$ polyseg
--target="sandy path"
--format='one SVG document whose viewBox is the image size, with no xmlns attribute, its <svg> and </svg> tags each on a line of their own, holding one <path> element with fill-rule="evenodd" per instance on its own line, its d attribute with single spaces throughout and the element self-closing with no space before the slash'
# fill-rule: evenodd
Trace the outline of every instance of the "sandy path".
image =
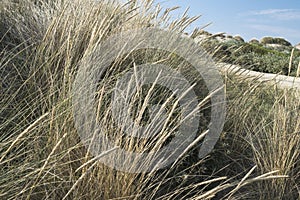
<svg viewBox="0 0 300 200">
<path fill-rule="evenodd" d="M 234 74 L 249 78 L 251 79 L 252 78 L 259 81 L 266 82 L 275 83 L 281 88 L 294 88 L 300 95 L 300 77 L 292 77 L 281 75 L 273 74 L 269 73 L 265 73 L 253 71 L 245 69 L 243 69 L 240 67 L 236 65 L 229 64 L 223 63 L 217 64 L 221 71 L 225 71 L 228 73 L 234 73 Z"/>
<path fill-rule="evenodd" d="M 259 81 L 264 82 L 276 83 L 278 87 L 283 88 L 293 88 L 298 93 L 300 98 L 300 77 L 291 77 L 283 75 L 279 75 L 270 73 L 265 73 L 253 71 L 241 68 L 240 66 L 231 64 L 223 63 L 218 63 L 217 66 L 220 70 L 221 71 L 229 73 L 234 73 L 243 77 L 252 78 Z M 206 38 L 197 38 L 200 39 L 199 41 L 195 40 L 197 43 L 201 43 L 201 40 Z"/>
</svg>

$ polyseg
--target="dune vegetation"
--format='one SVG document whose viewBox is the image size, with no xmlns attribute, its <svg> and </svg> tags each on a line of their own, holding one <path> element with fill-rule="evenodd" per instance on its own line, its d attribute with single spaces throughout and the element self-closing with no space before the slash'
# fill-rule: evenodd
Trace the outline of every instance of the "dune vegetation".
<svg viewBox="0 0 300 200">
<path fill-rule="evenodd" d="M 209 39 L 205 40 L 200 40 L 201 45 L 206 49 L 206 51 L 210 52 L 216 60 L 220 60 L 231 64 L 243 66 L 244 68 L 260 72 L 278 74 L 290 76 L 299 77 L 300 75 L 300 50 L 294 47 L 287 41 L 281 38 L 264 37 L 259 41 L 254 39 L 246 42 L 242 39 L 233 37 L 229 35 L 219 34 L 214 35 L 210 34 Z M 203 31 L 201 35 L 208 34 Z M 217 47 L 219 51 L 213 51 Z"/>
<path fill-rule="evenodd" d="M 132 173 L 116 170 L 100 162 L 92 155 L 79 136 L 74 122 L 73 105 L 73 85 L 78 71 L 83 63 L 87 62 L 89 57 L 101 43 L 114 34 L 133 29 L 153 27 L 184 34 L 187 27 L 199 18 L 189 16 L 185 13 L 181 18 L 171 21 L 170 14 L 174 8 L 163 10 L 151 0 L 130 1 L 126 4 L 108 0 L 101 1 L 87 0 L 2 0 L 0 6 L 0 193 L 0 199 L 127 199 L 271 199 L 300 199 L 300 102 L 296 92 L 292 88 L 283 90 L 274 85 L 246 79 L 232 74 L 221 74 L 224 80 L 226 93 L 226 118 L 224 128 L 214 150 L 204 158 L 198 159 L 198 150 L 202 140 L 185 150 L 176 161 L 166 168 L 148 172 Z M 172 99 L 165 106 L 172 120 L 161 136 L 150 141 L 144 140 L 138 142 L 136 138 L 124 137 L 111 119 L 110 102 L 111 86 L 123 71 L 133 67 L 135 63 L 151 62 L 175 65 L 185 62 L 177 55 L 159 50 L 143 50 L 137 51 L 133 50 L 129 56 L 125 55 L 117 60 L 105 71 L 99 83 L 99 90 L 95 96 L 97 103 L 97 118 L 104 127 L 108 138 L 114 139 L 115 144 L 130 151 L 140 151 L 163 146 L 171 139 L 170 127 L 179 122 L 177 114 L 179 110 Z M 147 118 L 141 115 L 152 102 L 146 100 L 151 90 L 157 89 L 156 97 L 172 94 L 150 86 L 140 90 L 130 104 L 136 115 Z M 221 48 L 210 46 L 209 53 L 217 55 Z M 188 37 L 196 37 L 201 31 L 195 30 Z M 196 79 L 194 75 L 187 72 L 187 76 Z M 204 111 L 204 120 L 206 111 L 210 113 L 207 107 Z M 105 153 L 109 156 L 114 149 Z M 122 121 L 118 124 L 124 128 Z"/>
</svg>

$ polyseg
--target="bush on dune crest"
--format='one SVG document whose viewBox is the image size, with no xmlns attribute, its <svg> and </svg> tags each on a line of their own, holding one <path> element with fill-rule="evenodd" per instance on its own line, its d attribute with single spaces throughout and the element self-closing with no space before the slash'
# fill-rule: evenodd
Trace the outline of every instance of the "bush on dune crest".
<svg viewBox="0 0 300 200">
<path fill-rule="evenodd" d="M 231 76 L 224 76 L 228 95 L 228 113 L 224 131 L 214 151 L 206 158 L 199 161 L 195 155 L 196 149 L 189 150 L 173 167 L 152 172 L 136 174 L 117 171 L 94 160 L 82 143 L 75 128 L 72 110 L 72 84 L 82 61 L 103 41 L 113 34 L 123 31 L 138 28 L 157 27 L 182 33 L 188 25 L 197 19 L 184 16 L 180 19 L 173 21 L 168 20 L 169 13 L 172 9 L 162 12 L 159 6 L 154 7 L 152 0 L 145 0 L 140 2 L 132 1 L 125 6 L 113 1 L 61 1 L 57 0 L 53 1 L 32 0 L 14 1 L 5 0 L 0 5 L 0 120 L 0 199 L 214 199 L 243 199 L 248 198 L 271 199 L 277 198 L 286 199 L 299 197 L 299 175 L 300 129 L 298 112 L 300 102 L 292 96 L 293 91 L 281 91 L 275 87 L 254 83 Z M 134 60 L 143 59 L 143 56 L 149 53 L 148 61 L 166 60 L 171 56 L 158 51 L 150 52 L 133 52 Z M 125 147 L 130 149 L 141 148 L 133 145 L 131 141 L 124 141 Z M 171 57 L 171 61 L 165 61 L 175 65 L 179 62 L 176 56 Z M 155 141 L 141 145 L 145 148 L 155 145 Z M 107 105 L 107 101 L 99 96 L 99 104 Z M 133 63 L 129 58 L 124 64 Z M 104 118 L 110 113 L 100 115 Z M 116 131 L 112 126 L 110 132 Z M 109 82 L 111 77 L 105 77 Z"/>
</svg>

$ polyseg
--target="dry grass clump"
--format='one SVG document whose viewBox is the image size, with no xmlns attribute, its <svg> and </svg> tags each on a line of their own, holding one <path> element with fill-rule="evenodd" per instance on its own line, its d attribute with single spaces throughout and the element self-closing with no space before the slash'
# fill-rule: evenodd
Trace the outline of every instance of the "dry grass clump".
<svg viewBox="0 0 300 200">
<path fill-rule="evenodd" d="M 225 129 L 219 144 L 214 152 L 208 158 L 197 160 L 197 143 L 185 149 L 176 162 L 164 169 L 140 173 L 133 173 L 118 171 L 102 164 L 98 159 L 110 156 L 119 151 L 119 147 L 135 151 L 146 152 L 150 149 L 159 149 L 172 139 L 172 129 L 180 124 L 179 109 L 170 92 L 150 86 L 137 91 L 130 102 L 134 113 L 140 120 L 135 123 L 148 123 L 140 119 L 152 117 L 142 115 L 150 106 L 158 101 L 154 98 L 150 101 L 151 97 L 163 96 L 167 103 L 162 105 L 168 116 L 161 137 L 157 137 L 152 140 L 138 140 L 133 137 L 124 137 L 121 130 L 127 127 L 121 121 L 117 129 L 112 118 L 111 106 L 109 102 L 112 93 L 111 86 L 122 72 L 134 68 L 136 63 L 148 62 L 163 63 L 185 68 L 190 64 L 169 52 L 162 52 L 158 50 L 142 50 L 138 52 L 133 51 L 110 66 L 100 81 L 95 95 L 97 99 L 96 110 L 98 122 L 105 128 L 106 136 L 115 142 L 116 147 L 103 152 L 95 158 L 89 151 L 80 137 L 74 123 L 72 87 L 79 68 L 104 40 L 116 33 L 137 28 L 157 27 L 182 33 L 188 25 L 198 18 L 189 18 L 185 15 L 180 19 L 173 21 L 168 20 L 171 9 L 162 12 L 159 6 L 153 7 L 153 1 L 132 1 L 124 5 L 114 1 L 35 1 L 31 0 L 15 1 L 4 0 L 0 7 L 0 96 L 0 199 L 213 199 L 236 199 L 254 195 L 262 199 L 278 196 L 285 198 L 297 196 L 299 181 L 299 164 L 297 160 L 299 156 L 299 117 L 293 109 L 299 108 L 298 101 L 285 93 L 267 89 L 258 84 L 251 84 L 244 80 L 229 77 L 225 77 L 228 95 L 229 110 Z M 186 70 L 186 76 L 193 79 L 195 84 L 202 81 Z M 203 102 L 205 120 L 208 104 Z M 196 139 L 200 140 L 203 136 L 200 130 Z M 129 162 L 134 169 L 138 164 Z M 270 192 L 264 193 L 265 188 Z"/>
<path fill-rule="evenodd" d="M 299 110 L 300 106 L 299 101 L 299 91 L 292 89 L 280 89 L 275 85 L 268 84 L 253 80 L 246 81 L 245 78 L 229 76 L 226 80 L 228 81 L 228 115 L 226 126 L 224 130 L 224 134 L 216 148 L 215 154 L 222 159 L 217 162 L 211 161 L 218 165 L 228 164 L 228 169 L 220 174 L 231 176 L 237 175 L 236 171 L 242 171 L 256 164 L 258 174 L 278 170 L 277 174 L 286 175 L 287 177 L 283 179 L 272 179 L 248 186 L 242 194 L 247 194 L 247 198 L 268 199 L 299 199 L 299 144 L 300 140 L 299 136 Z"/>
</svg>

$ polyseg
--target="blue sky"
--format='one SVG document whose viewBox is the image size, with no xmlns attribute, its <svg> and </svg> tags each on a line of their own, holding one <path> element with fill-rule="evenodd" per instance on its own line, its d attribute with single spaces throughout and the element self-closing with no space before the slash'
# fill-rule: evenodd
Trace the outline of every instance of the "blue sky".
<svg viewBox="0 0 300 200">
<path fill-rule="evenodd" d="M 300 0 L 157 0 L 154 2 L 159 2 L 163 8 L 180 6 L 181 8 L 173 12 L 172 16 L 176 17 L 183 13 L 186 8 L 190 6 L 189 16 L 201 15 L 201 18 L 193 24 L 193 27 L 202 27 L 209 23 L 213 23 L 204 30 L 214 33 L 225 32 L 231 35 L 240 35 L 247 41 L 253 38 L 260 39 L 265 36 L 282 37 L 288 40 L 294 45 L 300 42 Z"/>
</svg>

